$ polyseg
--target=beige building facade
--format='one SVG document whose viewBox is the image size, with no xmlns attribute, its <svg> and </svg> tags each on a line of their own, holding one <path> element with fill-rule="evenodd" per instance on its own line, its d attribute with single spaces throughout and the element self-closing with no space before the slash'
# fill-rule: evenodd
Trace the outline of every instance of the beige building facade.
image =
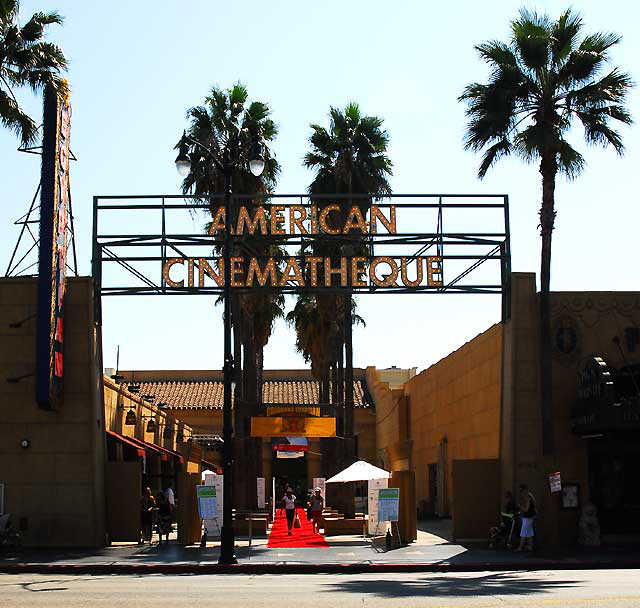
<svg viewBox="0 0 640 608">
<path fill-rule="evenodd" d="M 539 504 L 537 531 L 541 543 L 554 546 L 575 544 L 579 539 L 579 519 L 582 506 L 591 503 L 597 506 L 604 540 L 639 534 L 640 492 L 632 481 L 640 447 L 640 292 L 556 292 L 551 294 L 553 329 L 553 408 L 554 450 L 551 455 L 542 455 L 539 401 L 539 342 L 538 299 L 534 273 L 514 273 L 511 277 L 510 317 L 489 329 L 399 387 L 390 387 L 373 368 L 366 371 L 377 412 L 377 463 L 393 470 L 410 469 L 415 472 L 417 508 L 422 516 L 452 516 L 455 538 L 486 538 L 488 528 L 497 521 L 503 493 L 508 490 L 516 493 L 521 483 L 530 486 Z M 551 492 L 550 475 L 560 473 L 561 490 Z"/>
</svg>

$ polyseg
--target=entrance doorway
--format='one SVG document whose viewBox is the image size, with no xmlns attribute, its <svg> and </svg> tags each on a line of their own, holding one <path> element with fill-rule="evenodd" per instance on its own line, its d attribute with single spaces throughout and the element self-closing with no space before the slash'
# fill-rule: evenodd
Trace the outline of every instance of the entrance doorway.
<svg viewBox="0 0 640 608">
<path fill-rule="evenodd" d="M 309 489 L 311 480 L 308 480 L 307 471 L 307 456 L 305 453 L 302 457 L 294 458 L 277 458 L 277 452 L 274 451 L 272 455 L 272 474 L 275 480 L 275 503 L 277 507 L 281 506 L 280 502 L 285 492 L 287 486 L 291 487 L 301 505 L 306 504 L 306 495 Z"/>
<path fill-rule="evenodd" d="M 638 473 L 638 462 L 640 462 L 640 433 L 636 432 L 617 433 L 589 440 L 588 451 L 589 483 L 591 500 L 597 507 L 602 534 L 640 534 L 640 477 Z"/>
</svg>

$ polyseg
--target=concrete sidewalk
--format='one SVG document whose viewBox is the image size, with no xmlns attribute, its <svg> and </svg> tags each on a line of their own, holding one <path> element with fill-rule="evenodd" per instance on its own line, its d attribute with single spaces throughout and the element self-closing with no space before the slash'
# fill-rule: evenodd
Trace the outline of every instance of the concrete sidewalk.
<svg viewBox="0 0 640 608">
<path fill-rule="evenodd" d="M 472 543 L 458 544 L 436 534 L 419 529 L 417 542 L 387 551 L 382 537 L 374 543 L 365 540 L 360 536 L 327 537 L 329 548 L 281 549 L 267 549 L 267 538 L 248 540 L 241 538 L 236 543 L 237 566 L 218 566 L 219 543 L 209 543 L 205 549 L 195 546 L 183 547 L 174 542 L 167 545 L 118 545 L 96 550 L 26 550 L 12 554 L 0 554 L 0 572 L 100 574 L 109 573 L 183 573 L 200 574 L 223 573 L 335 573 L 421 571 L 430 572 L 580 569 L 607 568 L 640 568 L 640 551 L 636 549 L 614 550 L 601 549 L 587 552 L 568 551 L 561 554 L 541 551 L 534 553 L 515 553 L 511 551 L 493 551 L 486 548 L 486 543 Z"/>
</svg>

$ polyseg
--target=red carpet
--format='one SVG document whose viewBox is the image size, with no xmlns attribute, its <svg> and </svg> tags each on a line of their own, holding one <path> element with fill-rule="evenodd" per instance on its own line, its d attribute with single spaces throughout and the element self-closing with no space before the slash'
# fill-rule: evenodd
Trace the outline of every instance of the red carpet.
<svg viewBox="0 0 640 608">
<path fill-rule="evenodd" d="M 268 544 L 268 548 L 328 548 L 329 546 L 326 542 L 323 535 L 313 533 L 313 522 L 307 520 L 305 509 L 297 509 L 298 516 L 302 525 L 300 528 L 292 528 L 292 536 L 288 535 L 286 516 L 283 509 L 277 509 L 276 514 L 269 537 Z"/>
</svg>

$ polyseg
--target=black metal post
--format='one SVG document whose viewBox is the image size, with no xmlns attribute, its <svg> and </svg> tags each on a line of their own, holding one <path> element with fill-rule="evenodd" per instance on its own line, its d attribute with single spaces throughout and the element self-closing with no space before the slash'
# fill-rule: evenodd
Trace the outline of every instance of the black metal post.
<svg viewBox="0 0 640 608">
<path fill-rule="evenodd" d="M 223 524 L 221 532 L 221 540 L 219 564 L 237 564 L 235 553 L 235 537 L 233 525 L 233 469 L 234 461 L 233 438 L 232 401 L 232 381 L 234 377 L 234 366 L 232 350 L 231 287 L 231 204 L 232 182 L 232 166 L 227 163 L 223 168 L 224 172 L 225 192 L 224 202 L 225 206 L 225 221 L 224 252 L 223 256 L 224 266 L 224 359 L 223 373 L 224 389 L 223 414 L 223 471 L 224 475 L 223 484 Z"/>
</svg>

